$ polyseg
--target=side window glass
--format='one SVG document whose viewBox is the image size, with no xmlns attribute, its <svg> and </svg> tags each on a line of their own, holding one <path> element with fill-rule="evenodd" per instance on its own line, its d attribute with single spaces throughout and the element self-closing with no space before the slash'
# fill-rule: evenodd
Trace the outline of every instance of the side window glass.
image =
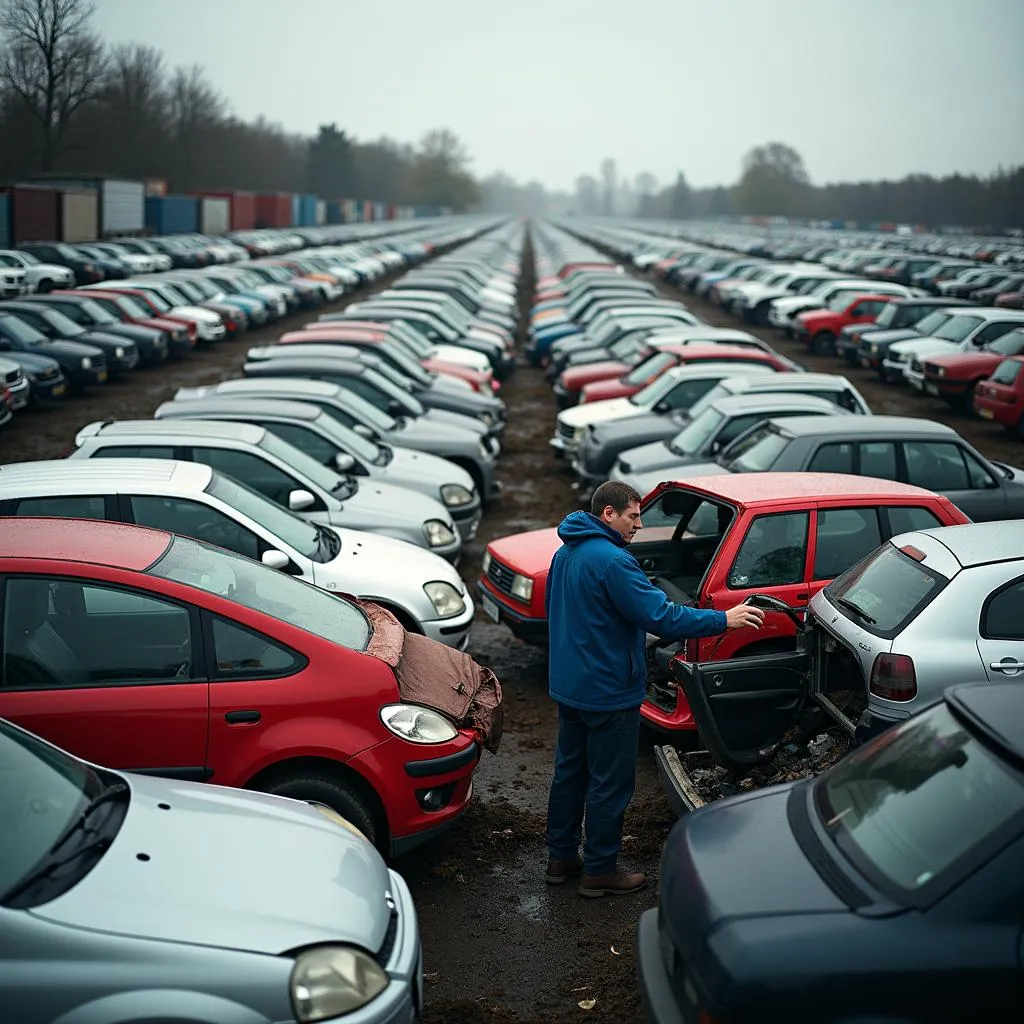
<svg viewBox="0 0 1024 1024">
<path fill-rule="evenodd" d="M 218 510 L 191 500 L 154 496 L 132 496 L 130 500 L 133 518 L 136 524 L 190 536 L 254 559 L 259 558 L 259 541 L 256 535 Z"/>
<path fill-rule="evenodd" d="M 753 520 L 742 543 L 728 578 L 728 586 L 735 588 L 780 586 L 803 581 L 809 517 L 807 511 L 774 515 L 759 516 Z"/>
<path fill-rule="evenodd" d="M 719 450 L 727 445 L 751 427 L 760 422 L 765 418 L 763 414 L 750 414 L 735 417 L 724 424 L 715 439 L 715 449 Z"/>
<path fill-rule="evenodd" d="M 889 442 L 864 442 L 859 445 L 860 465 L 860 475 L 891 480 L 897 480 L 896 453 L 895 443 Z"/>
<path fill-rule="evenodd" d="M 938 442 L 904 442 L 904 450 L 907 466 L 908 483 L 938 492 L 944 492 L 969 489 L 969 480 L 960 447 L 954 443 Z"/>
<path fill-rule="evenodd" d="M 943 524 L 930 510 L 919 507 L 890 506 L 887 510 L 891 536 L 895 536 L 903 533 L 939 527 Z"/>
<path fill-rule="evenodd" d="M 823 445 L 814 453 L 808 466 L 808 471 L 817 472 L 853 473 L 853 445 L 849 443 L 833 443 Z"/>
<path fill-rule="evenodd" d="M 31 516 L 92 519 L 102 520 L 106 519 L 105 508 L 105 498 L 101 495 L 89 495 L 85 496 L 60 496 L 23 499 L 17 503 L 16 516 Z"/>
<path fill-rule="evenodd" d="M 376 389 L 364 382 L 361 377 L 353 376 L 355 377 L 339 379 L 333 382 L 340 384 L 379 408 L 383 408 L 385 403 L 382 403 L 379 395 Z"/>
<path fill-rule="evenodd" d="M 260 423 L 274 435 L 308 455 L 324 465 L 333 465 L 335 457 L 338 452 L 336 447 L 329 441 L 311 430 L 294 424 L 275 423 Z"/>
<path fill-rule="evenodd" d="M 995 340 L 1019 325 L 1016 323 L 993 323 L 985 326 L 975 335 L 973 341 L 975 345 L 981 346 Z"/>
<path fill-rule="evenodd" d="M 711 380 L 683 382 L 679 384 L 663 399 L 671 410 L 690 408 L 712 388 L 718 382 Z"/>
<path fill-rule="evenodd" d="M 982 637 L 993 639 L 1024 640 L 1024 580 L 1019 580 L 998 591 L 990 597 L 983 610 L 981 629 Z"/>
<path fill-rule="evenodd" d="M 70 688 L 101 684 L 129 685 L 189 680 L 193 675 L 193 654 L 190 619 L 187 608 L 138 592 L 71 581 L 35 578 L 8 580 L 4 605 L 4 687 L 9 688 Z"/>
<path fill-rule="evenodd" d="M 997 485 L 988 471 L 971 452 L 961 449 L 966 465 L 971 488 L 981 489 L 990 488 Z"/>
<path fill-rule="evenodd" d="M 816 546 L 813 573 L 813 580 L 832 580 L 880 545 L 882 541 L 877 512 L 874 508 L 852 508 L 848 509 L 823 509 L 818 511 L 816 537 Z"/>
<path fill-rule="evenodd" d="M 262 634 L 250 630 L 232 621 L 211 615 L 216 672 L 217 677 L 222 679 L 245 678 L 262 675 L 284 676 L 299 669 L 300 661 L 291 651 L 280 646 Z"/>
<path fill-rule="evenodd" d="M 247 485 L 283 507 L 288 508 L 288 494 L 301 486 L 295 479 L 264 459 L 247 452 L 234 450 L 196 447 L 193 451 L 193 460 L 210 466 L 218 471 Z"/>
<path fill-rule="evenodd" d="M 114 445 L 99 448 L 91 457 L 116 458 L 151 458 L 174 459 L 176 450 L 170 446 L 124 446 Z"/>
</svg>

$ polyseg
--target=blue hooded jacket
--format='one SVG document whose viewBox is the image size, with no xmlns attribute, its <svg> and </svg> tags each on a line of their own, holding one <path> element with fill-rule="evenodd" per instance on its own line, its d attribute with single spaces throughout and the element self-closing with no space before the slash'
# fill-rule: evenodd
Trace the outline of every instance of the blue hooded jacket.
<svg viewBox="0 0 1024 1024">
<path fill-rule="evenodd" d="M 723 611 L 693 608 L 672 602 L 650 582 L 620 535 L 588 512 L 577 511 L 565 517 L 557 530 L 563 545 L 554 555 L 547 579 L 546 604 L 549 627 L 549 691 L 553 700 L 584 711 L 612 711 L 641 706 L 646 692 L 646 632 L 670 640 L 718 635 L 726 630 L 726 617 Z"/>
</svg>

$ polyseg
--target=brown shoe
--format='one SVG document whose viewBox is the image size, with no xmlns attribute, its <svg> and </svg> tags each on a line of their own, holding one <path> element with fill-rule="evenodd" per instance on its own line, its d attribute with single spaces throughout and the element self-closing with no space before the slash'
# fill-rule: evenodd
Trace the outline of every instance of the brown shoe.
<svg viewBox="0 0 1024 1024">
<path fill-rule="evenodd" d="M 552 859 L 548 860 L 545 876 L 545 880 L 548 884 L 557 885 L 563 884 L 568 878 L 582 873 L 583 867 L 582 857 L 578 856 L 575 861 L 569 861 Z"/>
<path fill-rule="evenodd" d="M 644 888 L 647 882 L 646 875 L 642 873 L 632 873 L 620 871 L 599 876 L 584 874 L 581 879 L 579 891 L 582 896 L 596 898 L 608 895 L 622 895 L 634 893 Z"/>
</svg>

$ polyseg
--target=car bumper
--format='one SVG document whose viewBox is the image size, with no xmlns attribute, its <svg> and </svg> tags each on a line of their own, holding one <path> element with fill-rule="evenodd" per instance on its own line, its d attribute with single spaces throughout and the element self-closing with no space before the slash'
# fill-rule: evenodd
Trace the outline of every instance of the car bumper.
<svg viewBox="0 0 1024 1024">
<path fill-rule="evenodd" d="M 860 745 L 882 734 L 890 728 L 903 722 L 912 716 L 910 711 L 886 714 L 869 704 L 862 713 L 855 728 L 853 744 Z"/>
<path fill-rule="evenodd" d="M 982 419 L 1010 428 L 1015 427 L 1024 415 L 1024 407 L 996 401 L 989 398 L 975 398 L 974 411 Z"/>
<path fill-rule="evenodd" d="M 904 377 L 908 385 L 918 392 L 925 392 L 925 380 L 923 372 L 919 371 L 915 371 L 907 367 L 903 372 Z"/>
<path fill-rule="evenodd" d="M 652 908 L 641 914 L 637 927 L 637 951 L 636 956 L 638 983 L 640 994 L 642 1017 L 645 1024 L 686 1024 L 686 1020 L 677 1002 L 661 951 L 661 941 L 659 931 L 659 908 Z"/>
<path fill-rule="evenodd" d="M 696 810 L 705 804 L 700 796 L 689 773 L 683 765 L 676 748 L 672 744 L 656 745 L 654 747 L 655 761 L 660 783 L 668 801 L 677 817 L 681 817 Z"/>
<path fill-rule="evenodd" d="M 970 384 L 966 381 L 951 381 L 947 379 L 939 378 L 925 374 L 924 381 L 924 388 L 930 394 L 943 397 L 955 398 L 963 395 L 968 391 Z"/>
<path fill-rule="evenodd" d="M 354 1024 L 413 1024 L 418 1018 L 423 1006 L 423 955 L 417 915 L 411 894 L 403 878 L 396 872 L 389 869 L 389 890 L 397 912 L 397 928 L 391 955 L 384 967 L 389 977 L 389 984 L 378 997 L 356 1012 L 345 1015 L 345 1021 Z"/>
<path fill-rule="evenodd" d="M 9 402 L 11 411 L 15 412 L 28 406 L 31 392 L 29 381 L 23 378 L 21 382 L 15 386 L 8 385 L 10 397 Z"/>
<path fill-rule="evenodd" d="M 905 373 L 908 368 L 908 364 L 904 362 L 897 362 L 887 358 L 883 360 L 881 365 L 883 374 L 890 379 L 901 382 L 905 381 Z"/>
<path fill-rule="evenodd" d="M 467 506 L 463 506 L 457 509 L 449 508 L 447 509 L 460 536 L 463 544 L 473 540 L 477 534 L 482 515 L 482 505 L 480 499 L 476 498 L 474 502 Z"/>
<path fill-rule="evenodd" d="M 14 283 L 0 282 L 0 297 L 7 298 L 16 298 L 30 293 L 30 286 L 23 283 Z"/>
<path fill-rule="evenodd" d="M 431 639 L 450 647 L 464 651 L 467 645 L 470 631 L 475 614 L 475 604 L 468 590 L 464 595 L 466 607 L 459 615 L 444 619 L 424 620 L 421 624 L 425 635 Z"/>
<path fill-rule="evenodd" d="M 481 583 L 478 583 L 478 600 L 483 611 L 491 621 L 507 626 L 516 637 L 534 646 L 548 646 L 548 622 L 546 618 L 534 617 L 511 607 L 504 598 L 497 597 Z"/>
</svg>

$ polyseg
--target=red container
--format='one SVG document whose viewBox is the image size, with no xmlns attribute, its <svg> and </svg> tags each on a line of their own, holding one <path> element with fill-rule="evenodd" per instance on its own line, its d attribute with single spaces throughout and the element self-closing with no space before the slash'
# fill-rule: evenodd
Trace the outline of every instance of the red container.
<svg viewBox="0 0 1024 1024">
<path fill-rule="evenodd" d="M 11 242 L 15 245 L 23 242 L 38 241 L 52 241 L 60 239 L 60 191 L 52 188 L 20 184 L 4 189 L 10 196 Z"/>
<path fill-rule="evenodd" d="M 244 191 L 197 191 L 190 194 L 204 198 L 219 198 L 228 199 L 230 204 L 229 226 L 230 230 L 247 230 L 255 227 L 257 219 L 257 197 L 255 193 Z"/>
<path fill-rule="evenodd" d="M 255 196 L 255 227 L 290 227 L 292 222 L 292 198 L 290 193 L 260 193 Z"/>
</svg>

